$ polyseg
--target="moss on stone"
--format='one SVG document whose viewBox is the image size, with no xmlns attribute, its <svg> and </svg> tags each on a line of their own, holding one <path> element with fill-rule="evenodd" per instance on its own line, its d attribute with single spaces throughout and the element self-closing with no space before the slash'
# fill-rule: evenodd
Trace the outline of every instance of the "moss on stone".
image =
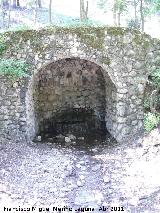
<svg viewBox="0 0 160 213">
<path fill-rule="evenodd" d="M 55 44 L 55 47 L 58 49 L 63 49 L 65 47 L 61 44 Z"/>
<path fill-rule="evenodd" d="M 97 50 L 103 51 L 105 48 L 104 43 L 104 39 L 106 35 L 113 36 L 122 36 L 128 33 L 128 32 L 132 33 L 133 37 L 133 42 L 137 45 L 142 47 L 142 49 L 146 49 L 150 46 L 150 42 L 153 40 L 148 35 L 140 33 L 139 31 L 135 30 L 130 30 L 126 28 L 114 27 L 91 27 L 87 26 L 69 27 L 62 27 L 52 26 L 54 27 L 43 28 L 45 29 L 33 30 L 23 30 L 7 32 L 3 34 L 3 37 L 8 38 L 10 39 L 5 39 L 5 44 L 7 48 L 2 48 L 4 52 L 9 48 L 10 49 L 14 52 L 14 50 L 17 51 L 16 47 L 15 49 L 15 44 L 18 45 L 18 48 L 23 48 L 23 44 L 24 44 L 29 41 L 32 47 L 33 51 L 38 52 L 40 52 L 45 51 L 49 49 L 50 44 L 44 46 L 43 38 L 48 37 L 54 35 L 58 37 L 58 35 L 63 36 L 61 37 L 66 36 L 66 40 L 70 34 L 71 35 L 75 36 L 84 44 L 88 47 Z M 56 44 L 56 41 L 55 43 L 55 48 L 63 48 L 63 45 Z M 120 45 L 123 46 L 123 43 Z"/>
<path fill-rule="evenodd" d="M 89 47 L 99 50 L 103 49 L 104 48 L 103 44 L 104 46 L 105 29 L 106 28 L 98 27 L 74 27 L 70 28 L 55 28 L 54 31 L 56 33 L 65 34 L 69 34 L 76 35 L 79 39 L 80 37 L 81 42 L 85 44 Z M 53 30 L 52 28 L 51 31 Z"/>
<path fill-rule="evenodd" d="M 110 65 L 111 63 L 111 61 L 109 57 L 102 57 L 101 61 L 103 64 Z"/>
<path fill-rule="evenodd" d="M 144 49 L 147 49 L 150 45 L 152 41 L 149 35 L 145 34 L 141 34 L 140 32 L 135 32 L 133 39 L 133 41 L 136 45 L 140 46 Z"/>
<path fill-rule="evenodd" d="M 39 49 L 42 43 L 40 41 L 43 35 L 44 36 L 49 36 L 55 34 L 63 34 L 70 35 L 68 34 L 76 35 L 81 39 L 82 43 L 86 44 L 86 45 L 95 49 L 103 49 L 104 38 L 105 34 L 105 28 L 99 27 L 55 27 L 51 27 L 53 28 L 48 28 L 37 30 L 15 31 L 11 32 L 7 32 L 6 31 L 5 36 L 12 38 L 10 40 L 14 43 L 19 43 L 20 38 L 21 38 L 23 42 L 27 42 L 29 39 L 31 42 L 35 47 L 35 49 Z"/>
<path fill-rule="evenodd" d="M 1 34 L 0 37 L 0 56 L 4 55 L 3 54 L 7 49 L 7 45 L 5 41 L 5 38 L 3 34 Z"/>
<path fill-rule="evenodd" d="M 124 35 L 127 31 L 128 33 L 128 29 L 127 28 L 115 27 L 111 27 L 107 28 L 107 34 L 113 36 Z"/>
</svg>

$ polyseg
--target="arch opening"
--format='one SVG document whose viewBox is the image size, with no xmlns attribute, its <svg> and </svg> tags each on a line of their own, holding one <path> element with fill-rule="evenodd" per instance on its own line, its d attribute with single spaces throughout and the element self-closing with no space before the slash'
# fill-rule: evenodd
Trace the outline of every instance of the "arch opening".
<svg viewBox="0 0 160 213">
<path fill-rule="evenodd" d="M 107 88 L 107 85 L 111 86 L 113 84 L 108 76 L 104 75 L 104 71 L 102 67 L 90 61 L 78 58 L 65 58 L 49 64 L 39 70 L 35 75 L 33 79 L 32 90 L 33 103 L 32 110 L 27 111 L 32 119 L 32 123 L 29 128 L 34 136 L 36 135 L 40 135 L 44 138 L 54 136 L 60 134 L 72 134 L 76 136 L 82 136 L 82 134 L 86 136 L 97 134 L 106 134 L 107 131 L 106 126 L 106 118 L 108 118 L 109 120 L 111 107 L 107 102 L 112 99 L 113 92 L 114 88 Z M 108 96 L 106 99 L 106 91 Z M 110 126 L 112 122 L 108 122 Z"/>
</svg>

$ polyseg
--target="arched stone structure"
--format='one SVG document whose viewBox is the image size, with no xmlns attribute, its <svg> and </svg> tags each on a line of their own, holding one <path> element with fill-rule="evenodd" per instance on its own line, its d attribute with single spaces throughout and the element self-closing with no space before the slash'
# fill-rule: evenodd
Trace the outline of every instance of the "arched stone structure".
<svg viewBox="0 0 160 213">
<path fill-rule="evenodd" d="M 33 103 L 32 107 L 28 104 L 26 105 L 27 109 L 28 133 L 33 138 L 36 134 L 40 134 L 47 131 L 52 127 L 52 132 L 56 130 L 55 128 L 57 117 L 62 116 L 65 118 L 65 114 L 72 113 L 72 116 L 66 118 L 70 124 L 72 122 L 73 110 L 84 113 L 84 119 L 82 118 L 83 114 L 80 119 L 82 123 L 82 120 L 87 119 L 87 113 L 90 112 L 89 115 L 94 121 L 94 124 L 90 125 L 90 129 L 91 128 L 98 130 L 106 128 L 110 131 L 112 131 L 113 127 L 111 124 L 113 123 L 112 118 L 114 114 L 113 108 L 116 101 L 116 88 L 105 70 L 101 67 L 94 63 L 87 60 L 82 59 L 78 58 L 65 58 L 67 59 L 62 59 L 55 62 L 52 62 L 40 69 L 34 76 L 32 80 L 32 87 L 29 87 L 27 98 L 28 99 L 27 103 Z M 63 118 L 59 117 L 59 122 Z M 34 101 L 30 101 L 31 97 Z M 91 111 L 94 113 L 91 115 Z M 44 127 L 46 123 L 47 127 Z"/>
<path fill-rule="evenodd" d="M 118 141 L 122 141 L 142 130 L 143 130 L 143 100 L 144 90 L 148 75 L 154 69 L 158 68 L 160 64 L 160 45 L 159 41 L 137 31 L 132 31 L 122 28 L 86 28 L 80 27 L 78 28 L 58 28 L 44 29 L 37 31 L 32 30 L 24 32 L 9 32 L 3 35 L 7 47 L 1 57 L 6 58 L 22 59 L 31 65 L 30 76 L 31 77 L 17 81 L 13 86 L 11 82 L 4 81 L 5 77 L 1 75 L 2 91 L 1 96 L 2 104 L 1 117 L 2 127 L 0 131 L 1 137 L 9 136 L 19 138 L 26 136 L 26 138 L 34 135 L 35 128 L 32 124 L 36 118 L 34 114 L 34 110 L 27 109 L 35 109 L 34 95 L 32 93 L 34 90 L 34 84 L 35 80 L 40 73 L 47 72 L 49 66 L 57 63 L 68 58 L 80 60 L 84 62 L 93 64 L 101 69 L 105 80 L 105 92 L 106 93 L 105 100 L 106 107 L 105 110 L 105 120 L 107 129 Z M 60 69 L 59 74 L 62 73 Z"/>
</svg>

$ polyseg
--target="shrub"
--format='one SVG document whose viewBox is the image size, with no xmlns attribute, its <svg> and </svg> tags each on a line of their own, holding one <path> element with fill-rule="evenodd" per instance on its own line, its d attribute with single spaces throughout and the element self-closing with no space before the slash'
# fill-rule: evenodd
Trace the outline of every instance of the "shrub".
<svg viewBox="0 0 160 213">
<path fill-rule="evenodd" d="M 140 30 L 140 21 L 138 19 L 134 20 L 135 19 L 130 19 L 129 21 L 128 19 L 127 26 L 127 27 L 131 29 L 135 29 Z"/>
<path fill-rule="evenodd" d="M 0 36 L 0 55 L 2 55 L 4 51 L 5 51 L 7 47 L 2 36 Z"/>
<path fill-rule="evenodd" d="M 159 112 L 160 108 L 160 69 L 157 69 L 155 70 L 150 74 L 148 78 L 148 82 L 146 88 L 144 103 L 144 107 L 145 111 L 149 111 L 153 112 L 155 111 Z"/>
<path fill-rule="evenodd" d="M 8 59 L 4 59 L 0 60 L 0 74 L 8 76 L 10 79 L 15 80 L 18 78 L 27 77 L 28 75 L 27 73 L 29 66 L 26 62 L 22 60 Z"/>
<path fill-rule="evenodd" d="M 149 98 L 145 97 L 144 104 L 144 108 L 145 110 L 149 110 L 150 108 L 150 102 Z"/>
<path fill-rule="evenodd" d="M 160 69 L 156 69 L 155 71 L 150 74 L 149 78 L 153 83 L 155 87 L 160 87 Z"/>
<path fill-rule="evenodd" d="M 160 121 L 160 114 L 158 113 L 153 113 L 149 112 L 145 114 L 144 119 L 144 127 L 147 132 L 150 132 L 153 128 L 157 126 Z"/>
</svg>

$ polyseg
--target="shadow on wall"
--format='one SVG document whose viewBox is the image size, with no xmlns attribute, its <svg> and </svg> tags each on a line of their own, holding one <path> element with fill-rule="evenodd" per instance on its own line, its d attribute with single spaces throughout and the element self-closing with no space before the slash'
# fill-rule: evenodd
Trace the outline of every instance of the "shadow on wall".
<svg viewBox="0 0 160 213">
<path fill-rule="evenodd" d="M 106 132 L 106 124 L 105 119 L 110 117 L 110 113 L 112 102 L 112 94 L 113 88 L 109 88 L 113 84 L 106 81 L 106 77 L 104 77 L 104 70 L 98 65 L 87 60 L 76 58 L 65 58 L 49 64 L 40 70 L 35 75 L 29 89 L 27 105 L 28 135 L 32 138 L 37 135 L 40 135 L 44 137 L 49 137 L 58 134 L 64 134 L 71 133 L 79 135 L 82 134 L 92 134 L 95 132 Z M 108 97 L 106 99 L 106 91 Z"/>
</svg>

